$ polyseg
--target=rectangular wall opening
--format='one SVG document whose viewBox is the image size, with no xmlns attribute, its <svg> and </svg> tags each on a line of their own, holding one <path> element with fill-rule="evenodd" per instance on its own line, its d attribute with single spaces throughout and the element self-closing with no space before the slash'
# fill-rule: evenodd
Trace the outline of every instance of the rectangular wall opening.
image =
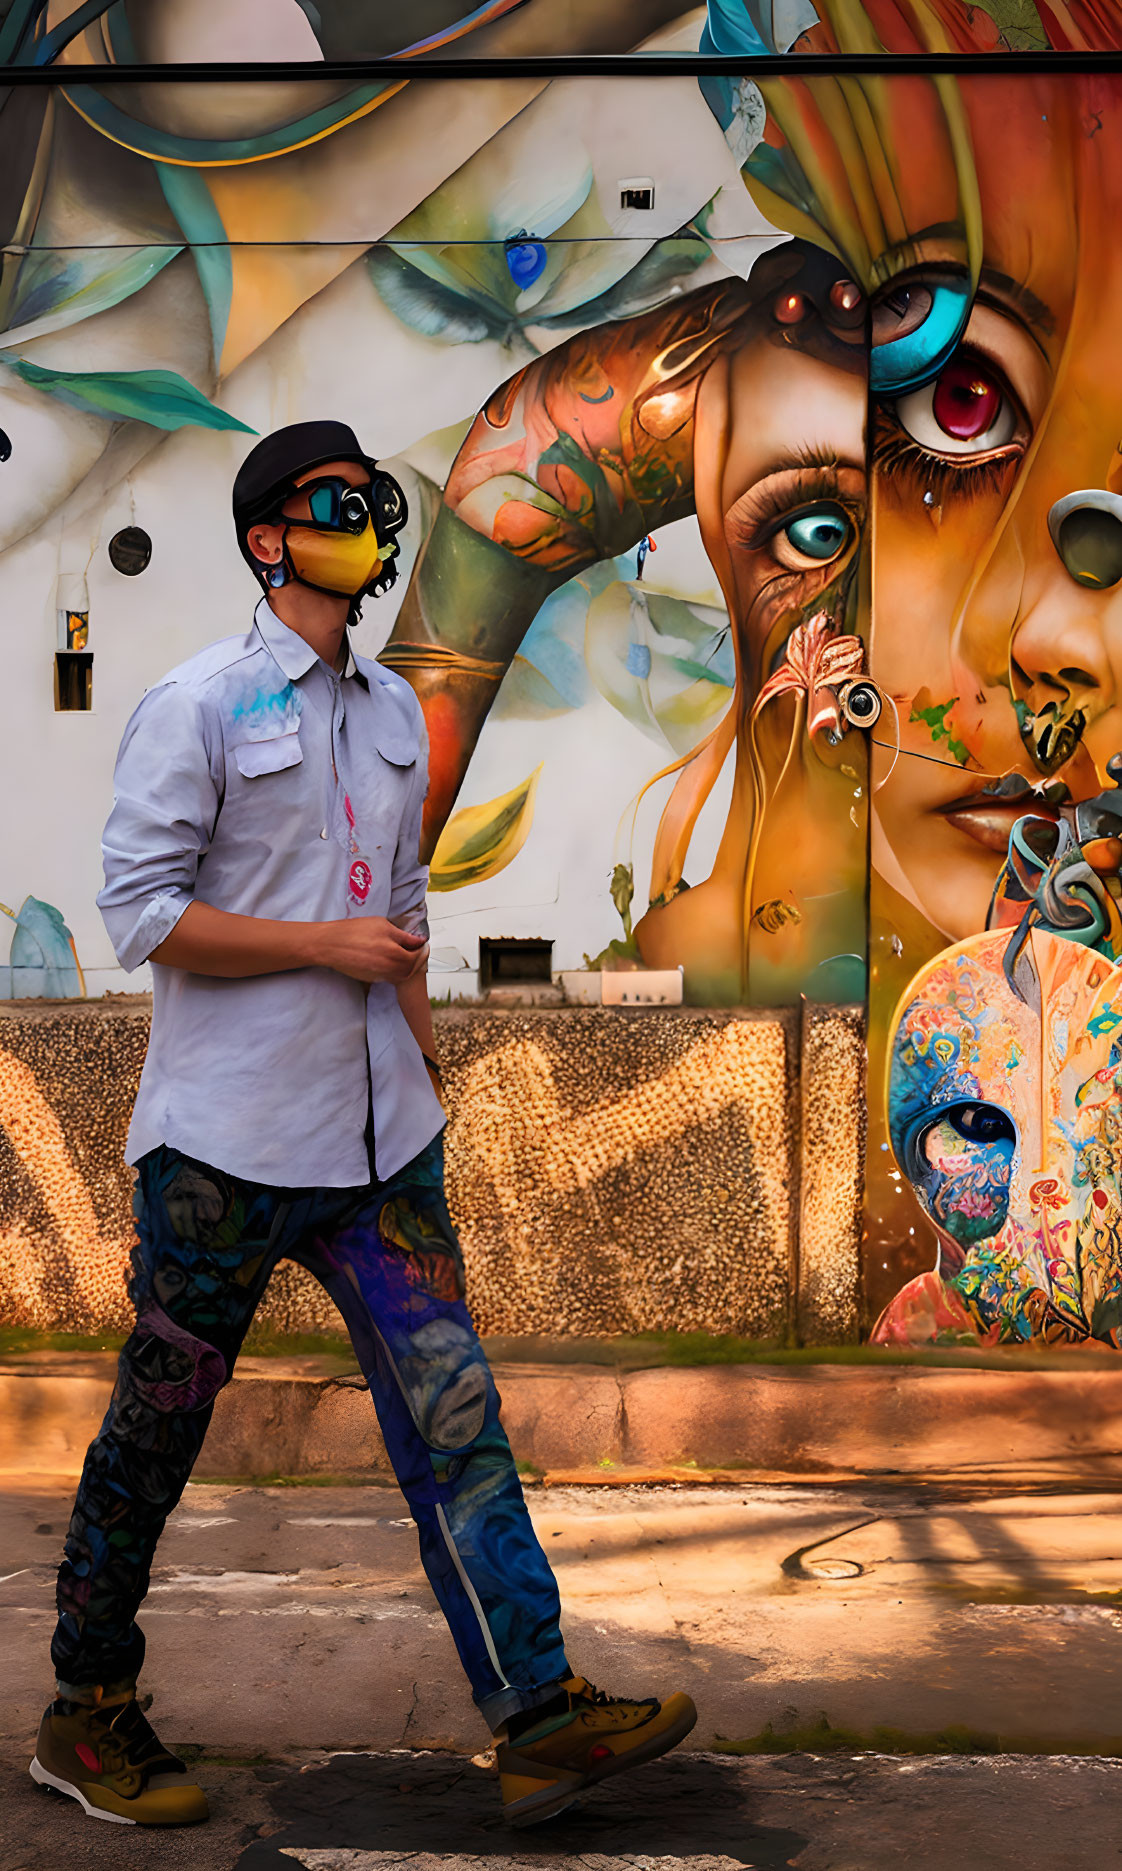
<svg viewBox="0 0 1122 1871">
<path fill-rule="evenodd" d="M 654 204 L 654 184 L 650 178 L 624 178 L 619 182 L 620 194 L 620 206 L 622 210 L 652 211 Z"/>
<path fill-rule="evenodd" d="M 92 711 L 92 673 L 93 653 L 88 651 L 57 651 L 55 658 L 55 710 L 63 712 Z"/>
<path fill-rule="evenodd" d="M 484 992 L 493 985 L 538 982 L 551 983 L 553 940 L 537 938 L 481 938 L 479 942 L 479 972 L 480 988 Z"/>
</svg>

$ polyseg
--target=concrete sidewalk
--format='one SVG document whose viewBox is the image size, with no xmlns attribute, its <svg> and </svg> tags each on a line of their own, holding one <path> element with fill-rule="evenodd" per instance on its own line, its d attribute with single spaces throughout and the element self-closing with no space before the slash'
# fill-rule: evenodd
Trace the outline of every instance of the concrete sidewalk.
<svg viewBox="0 0 1122 1871">
<path fill-rule="evenodd" d="M 1122 1391 L 1115 1354 L 1065 1359 L 1056 1353 L 1047 1368 L 1028 1357 L 970 1357 L 936 1366 L 919 1363 L 732 1364 L 628 1369 L 612 1364 L 494 1360 L 508 1435 L 522 1469 L 560 1481 L 633 1480 L 723 1470 L 733 1482 L 745 1475 L 832 1479 L 959 1476 L 1006 1486 L 1029 1477 L 1062 1486 L 1122 1479 Z M 232 1382 L 222 1391 L 196 1473 L 199 1478 L 390 1477 L 390 1468 L 365 1385 L 343 1352 L 333 1357 L 242 1357 Z M 0 1357 L 0 1476 L 74 1475 L 105 1410 L 117 1363 L 114 1354 L 37 1352 Z"/>
<path fill-rule="evenodd" d="M 415 1531 L 399 1492 L 388 1485 L 262 1488 L 192 1484 L 164 1534 L 144 1615 L 154 1722 L 170 1744 L 192 1750 L 213 1797 L 215 1824 L 196 1832 L 144 1836 L 82 1820 L 77 1809 L 34 1788 L 25 1770 L 48 1684 L 54 1576 L 71 1500 L 68 1482 L 0 1497 L 0 1644 L 9 1667 L 0 1716 L 0 1871 L 55 1871 L 78 1862 L 91 1871 L 250 1871 L 462 1868 L 705 1871 L 791 1864 L 803 1871 L 993 1871 L 1122 1865 L 1117 1819 L 1122 1760 L 1027 1756 L 1122 1755 L 1122 1501 L 1117 1493 L 989 1492 L 977 1486 L 529 1488 L 530 1512 L 559 1577 L 572 1663 L 618 1694 L 687 1689 L 700 1709 L 688 1751 L 601 1791 L 562 1830 L 512 1837 L 500 1822 L 495 1786 L 472 1760 L 488 1743 L 418 1560 Z M 739 1757 L 724 1750 L 762 1747 L 792 1752 Z"/>
<path fill-rule="evenodd" d="M 682 1686 L 699 1704 L 698 1747 L 757 1738 L 767 1726 L 812 1742 L 823 1721 L 870 1746 L 895 1729 L 905 1745 L 929 1746 L 954 1729 L 953 1745 L 1055 1752 L 1122 1751 L 1122 1502 L 1116 1494 L 995 1496 L 954 1490 L 533 1488 L 527 1493 L 534 1522 L 559 1579 L 573 1664 L 620 1693 Z M 179 1740 L 231 1752 L 303 1748 L 446 1747 L 472 1753 L 485 1739 L 418 1558 L 415 1528 L 394 1487 L 256 1489 L 192 1484 L 163 1536 L 143 1621 L 150 1639 L 146 1686 L 157 1693 L 157 1714 Z M 69 1488 L 6 1495 L 0 1515 L 0 1649 L 10 1664 L 0 1739 L 29 1734 L 43 1693 L 45 1648 L 53 1622 L 53 1584 L 70 1505 Z"/>
<path fill-rule="evenodd" d="M 1122 1672 L 1116 1667 L 1122 1619 L 1122 1501 L 1116 1493 L 993 1495 L 963 1488 L 530 1488 L 533 1521 L 559 1577 L 573 1662 L 612 1687 L 686 1687 L 702 1710 L 696 1745 L 747 1741 L 766 1730 L 822 1742 L 822 1721 L 859 1743 L 931 1747 L 953 1730 L 951 1745 L 1042 1751 L 1122 1750 Z M 415 1531 L 401 1495 L 391 1486 L 250 1488 L 192 1483 L 162 1540 L 144 1620 L 150 1636 L 148 1685 L 176 1739 L 231 1752 L 300 1748 L 446 1747 L 472 1753 L 484 1738 L 417 1556 Z M 53 1579 L 71 1501 L 68 1486 L 7 1494 L 0 1517 L 0 1643 L 11 1667 L 0 1732 L 8 1745 L 29 1733 L 42 1695 L 45 1647 L 53 1620 Z M 219 1682 L 207 1660 L 221 1656 Z"/>
</svg>

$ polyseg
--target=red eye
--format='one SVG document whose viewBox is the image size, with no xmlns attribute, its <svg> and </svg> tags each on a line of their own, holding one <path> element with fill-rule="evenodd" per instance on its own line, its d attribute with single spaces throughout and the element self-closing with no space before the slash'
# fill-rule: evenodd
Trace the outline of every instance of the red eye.
<svg viewBox="0 0 1122 1871">
<path fill-rule="evenodd" d="M 990 430 L 998 416 L 1003 398 L 1002 389 L 985 368 L 975 359 L 960 356 L 947 364 L 935 383 L 932 400 L 932 415 L 945 434 L 959 441 L 973 440 Z"/>
<path fill-rule="evenodd" d="M 964 461 L 1009 447 L 1017 437 L 1020 418 L 1015 403 L 997 369 L 976 354 L 963 349 L 952 358 L 934 381 L 895 400 L 895 414 L 903 430 L 926 451 L 941 459 L 956 458 Z"/>
</svg>

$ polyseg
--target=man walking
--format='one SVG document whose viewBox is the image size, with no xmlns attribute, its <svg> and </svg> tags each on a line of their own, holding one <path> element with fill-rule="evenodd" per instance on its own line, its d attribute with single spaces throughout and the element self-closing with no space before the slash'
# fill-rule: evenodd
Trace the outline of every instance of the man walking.
<svg viewBox="0 0 1122 1871">
<path fill-rule="evenodd" d="M 346 636 L 365 594 L 389 588 L 405 498 L 341 422 L 291 425 L 258 443 L 236 476 L 233 502 L 239 547 L 264 589 L 248 635 L 208 647 L 146 694 L 124 733 L 103 847 L 106 883 L 98 900 L 122 967 L 153 961 L 153 1025 L 127 1149 L 138 1176 L 130 1295 L 137 1313 L 106 1418 L 86 1457 L 58 1583 L 59 1620 L 52 1648 L 58 1695 L 43 1717 L 31 1774 L 105 1821 L 161 1825 L 206 1819 L 206 1796 L 154 1734 L 135 1691 L 145 1640 L 136 1622 L 158 1539 L 188 1480 L 221 1389 L 278 1259 L 294 1258 L 320 1279 L 341 1312 L 370 1388 L 397 1476 L 418 1527 L 422 1559 L 482 1713 L 495 1735 L 504 1808 L 515 1825 L 557 1814 L 588 1785 L 674 1747 L 697 1720 L 691 1699 L 613 1699 L 570 1671 L 560 1631 L 557 1586 L 531 1525 L 499 1415 L 496 1389 L 465 1304 L 462 1259 L 443 1193 L 442 1111 L 427 989 L 426 871 L 418 856 L 428 757 L 420 707 L 405 681 L 351 651 Z"/>
</svg>

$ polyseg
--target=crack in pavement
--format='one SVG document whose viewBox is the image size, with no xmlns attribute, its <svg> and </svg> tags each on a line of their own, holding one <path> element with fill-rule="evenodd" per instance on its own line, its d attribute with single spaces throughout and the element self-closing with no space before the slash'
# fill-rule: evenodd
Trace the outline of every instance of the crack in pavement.
<svg viewBox="0 0 1122 1871">
<path fill-rule="evenodd" d="M 412 1695 L 411 1704 L 406 1716 L 401 1736 L 403 1746 L 409 1746 L 409 1732 L 417 1713 L 420 1700 L 420 1691 L 418 1681 L 414 1680 L 412 1684 Z"/>
</svg>

